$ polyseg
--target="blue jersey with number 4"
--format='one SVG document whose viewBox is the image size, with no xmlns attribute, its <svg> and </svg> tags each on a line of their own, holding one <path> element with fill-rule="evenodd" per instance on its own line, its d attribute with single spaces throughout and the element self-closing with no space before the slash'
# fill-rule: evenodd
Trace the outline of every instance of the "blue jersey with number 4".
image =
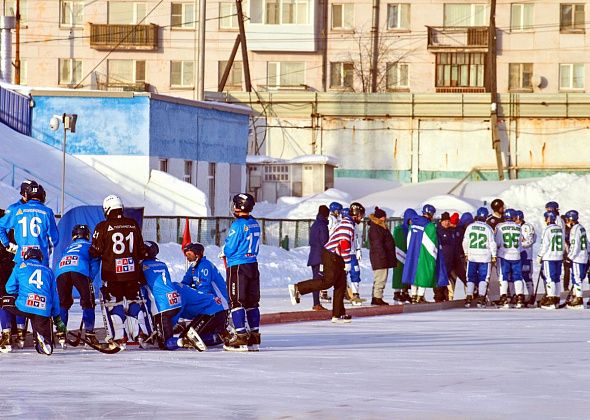
<svg viewBox="0 0 590 420">
<path fill-rule="evenodd" d="M 169 310 L 180 308 L 182 304 L 180 295 L 173 285 L 168 269 L 167 265 L 163 262 L 156 259 L 147 259 L 142 262 L 143 273 L 150 293 L 150 299 L 152 303 L 152 311 L 154 314 L 163 312 Z M 157 310 L 153 310 L 154 303 Z"/>
<path fill-rule="evenodd" d="M 54 267 L 56 279 L 62 274 L 68 272 L 77 272 L 92 279 L 96 276 L 100 268 L 100 259 L 96 258 L 91 258 L 89 254 L 89 249 L 91 245 L 91 241 L 81 238 L 75 240 L 68 246 L 59 262 L 57 267 Z"/>
<path fill-rule="evenodd" d="M 59 315 L 59 299 L 54 275 L 51 269 L 34 260 L 28 260 L 21 263 L 15 267 L 6 285 L 6 293 L 13 295 L 18 295 L 16 301 L 16 307 L 23 312 L 39 315 L 47 317 Z"/>
<path fill-rule="evenodd" d="M 230 227 L 228 235 L 225 240 L 223 251 L 226 258 L 228 267 L 255 262 L 256 262 L 259 249 L 261 230 L 259 225 L 254 217 L 250 216 L 246 218 L 237 218 Z"/>
<path fill-rule="evenodd" d="M 38 200 L 32 200 L 17 206 L 10 206 L 6 211 L 5 215 L 0 221 L 0 240 L 5 247 L 10 243 L 7 232 L 13 228 L 15 241 L 18 246 L 18 249 L 14 260 L 17 265 L 22 261 L 26 250 L 31 247 L 41 249 L 43 256 L 42 264 L 49 266 L 49 247 L 58 245 L 59 236 L 53 211 Z"/>
</svg>

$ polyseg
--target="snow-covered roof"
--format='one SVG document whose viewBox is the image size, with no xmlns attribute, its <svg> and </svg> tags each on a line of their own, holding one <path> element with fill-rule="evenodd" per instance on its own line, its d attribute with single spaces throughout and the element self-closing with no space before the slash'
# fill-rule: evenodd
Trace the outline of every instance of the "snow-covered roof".
<svg viewBox="0 0 590 420">
<path fill-rule="evenodd" d="M 246 164 L 325 164 L 335 166 L 339 166 L 340 163 L 338 159 L 332 156 L 326 155 L 304 155 L 289 159 L 276 158 L 265 155 L 248 155 L 246 159 Z"/>
</svg>

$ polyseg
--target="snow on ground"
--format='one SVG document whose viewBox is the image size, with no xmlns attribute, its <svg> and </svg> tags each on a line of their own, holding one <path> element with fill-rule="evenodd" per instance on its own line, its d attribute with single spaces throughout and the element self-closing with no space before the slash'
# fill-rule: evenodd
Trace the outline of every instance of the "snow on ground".
<svg viewBox="0 0 590 420">
<path fill-rule="evenodd" d="M 204 353 L 182 350 L 174 352 L 133 349 L 111 356 L 75 348 L 56 350 L 52 357 L 37 355 L 32 349 L 1 355 L 2 383 L 0 390 L 2 417 L 29 418 L 181 418 L 306 418 L 493 419 L 509 418 L 518 419 L 587 419 L 590 370 L 587 365 L 590 311 L 496 310 L 457 310 L 355 319 L 350 325 L 334 325 L 329 322 L 315 322 L 266 326 L 262 328 L 262 351 L 258 353 L 229 353 L 214 349 Z"/>
</svg>

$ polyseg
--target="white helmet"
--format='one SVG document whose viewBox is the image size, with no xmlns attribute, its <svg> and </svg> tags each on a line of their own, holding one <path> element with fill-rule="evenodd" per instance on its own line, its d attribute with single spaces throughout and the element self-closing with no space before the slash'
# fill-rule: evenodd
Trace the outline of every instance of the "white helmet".
<svg viewBox="0 0 590 420">
<path fill-rule="evenodd" d="M 111 210 L 118 209 L 123 209 L 123 205 L 122 201 L 118 196 L 114 195 L 108 195 L 103 201 L 103 210 L 105 215 L 109 214 Z"/>
</svg>

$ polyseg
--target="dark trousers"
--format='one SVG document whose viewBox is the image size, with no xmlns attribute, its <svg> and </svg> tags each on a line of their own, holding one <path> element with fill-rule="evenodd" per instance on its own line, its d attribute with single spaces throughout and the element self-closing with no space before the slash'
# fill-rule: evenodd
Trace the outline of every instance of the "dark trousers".
<svg viewBox="0 0 590 420">
<path fill-rule="evenodd" d="M 246 309 L 259 307 L 260 293 L 260 283 L 258 265 L 257 261 L 252 263 L 243 264 L 232 266 L 227 268 L 226 273 L 228 292 L 230 300 L 230 309 L 242 307 Z"/>
<path fill-rule="evenodd" d="M 94 291 L 91 279 L 81 273 L 72 271 L 61 274 L 57 279 L 57 287 L 61 307 L 69 311 L 73 303 L 72 291 L 74 286 L 80 294 L 80 304 L 83 309 L 90 309 L 95 307 Z"/>
<path fill-rule="evenodd" d="M 49 343 L 53 346 L 52 327 L 51 318 L 35 314 L 24 312 L 15 307 L 5 307 L 4 309 L 17 316 L 25 317 L 30 319 L 31 325 L 34 333 L 41 335 L 44 339 L 44 341 Z"/>
<path fill-rule="evenodd" d="M 339 317 L 346 314 L 343 302 L 346 288 L 346 273 L 344 269 L 344 261 L 342 257 L 323 249 L 322 254 L 322 262 L 324 270 L 324 274 L 323 278 L 309 280 L 297 283 L 297 288 L 300 294 L 303 295 L 316 291 L 326 290 L 334 286 L 333 307 L 333 317 Z"/>
<path fill-rule="evenodd" d="M 320 279 L 323 277 L 323 273 L 320 270 L 320 264 L 316 265 L 312 265 L 311 267 L 312 271 L 312 278 L 315 279 Z M 319 305 L 320 303 L 320 291 L 314 291 L 312 292 L 313 300 L 313 305 Z"/>
<path fill-rule="evenodd" d="M 173 321 L 180 311 L 180 308 L 176 308 L 161 312 L 155 315 L 154 314 L 154 319 L 155 327 L 158 332 L 161 342 L 165 344 L 167 340 L 173 336 Z"/>
</svg>

